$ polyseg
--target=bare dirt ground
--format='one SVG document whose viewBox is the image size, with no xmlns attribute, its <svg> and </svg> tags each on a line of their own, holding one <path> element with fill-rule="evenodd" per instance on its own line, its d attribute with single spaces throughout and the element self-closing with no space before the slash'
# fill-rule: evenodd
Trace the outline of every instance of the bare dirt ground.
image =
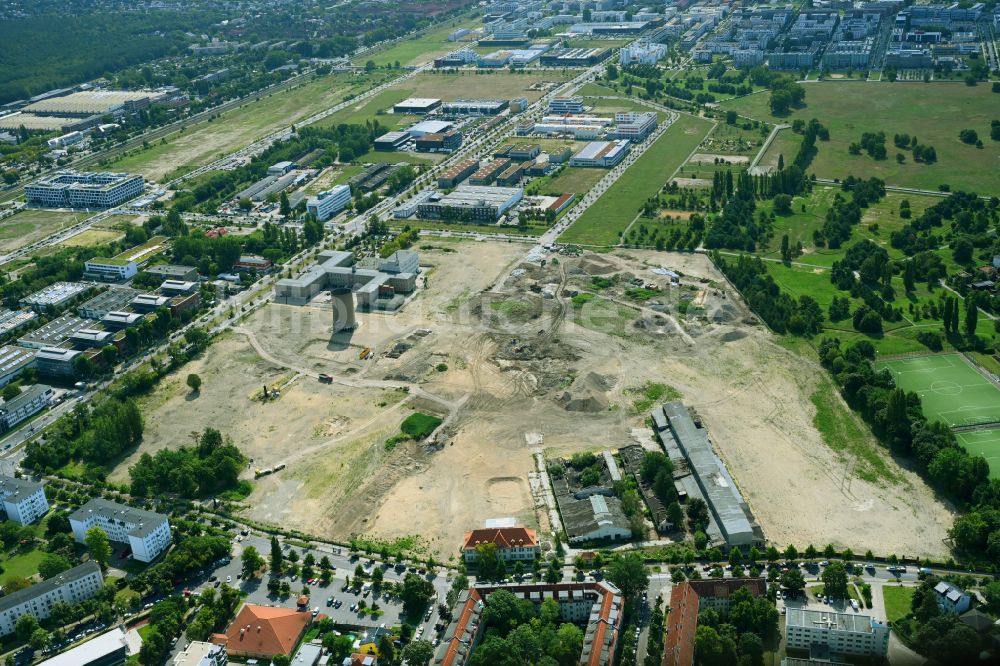
<svg viewBox="0 0 1000 666">
<path fill-rule="evenodd" d="M 550 258 L 545 267 L 522 262 L 526 245 L 433 239 L 421 241 L 422 272 L 428 284 L 396 315 L 359 313 L 359 328 L 351 334 L 329 338 L 329 305 L 267 306 L 188 369 L 206 378 L 201 396 L 188 400 L 180 376 L 163 385 L 148 402 L 146 449 L 181 443 L 160 432 L 181 419 L 193 430 L 211 424 L 232 435 L 244 450 L 269 466 L 286 461 L 288 468 L 257 482 L 246 509 L 251 517 L 336 538 L 364 535 L 388 540 L 419 535 L 428 549 L 443 558 L 455 554 L 465 531 L 492 517 L 514 516 L 525 523 L 547 527 L 527 485 L 535 446 L 551 456 L 634 444 L 647 416 L 634 410 L 635 388 L 652 381 L 671 385 L 700 413 L 769 540 L 778 545 L 836 545 L 913 555 L 942 555 L 950 515 L 918 478 L 901 470 L 904 482 L 882 488 L 851 477 L 851 463 L 828 448 L 812 423 L 815 412 L 810 399 L 823 369 L 778 345 L 739 303 L 704 256 L 635 251 Z M 447 419 L 434 445 L 407 443 L 387 452 L 383 444 L 415 408 Z M 281 383 L 299 375 L 277 402 L 264 404 L 249 399 L 262 382 Z M 656 293 L 642 302 L 629 301 L 624 289 L 636 280 Z M 652 269 L 667 267 L 684 275 L 678 287 Z M 594 288 L 593 276 L 618 277 L 612 288 Z M 314 379 L 317 372 L 331 372 L 338 383 L 323 386 Z M 569 297 L 578 292 L 593 293 L 590 301 L 573 303 Z M 365 346 L 373 348 L 372 360 L 357 358 Z M 686 315 L 678 314 L 677 304 L 690 301 Z"/>
</svg>

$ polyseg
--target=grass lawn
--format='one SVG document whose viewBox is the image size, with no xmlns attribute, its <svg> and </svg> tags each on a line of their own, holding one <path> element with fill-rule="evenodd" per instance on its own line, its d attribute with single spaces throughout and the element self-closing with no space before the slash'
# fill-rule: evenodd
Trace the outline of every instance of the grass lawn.
<svg viewBox="0 0 1000 666">
<path fill-rule="evenodd" d="M 410 219 L 390 222 L 395 227 L 409 226 L 420 229 L 437 230 L 461 232 L 473 232 L 487 234 L 493 234 L 497 233 L 522 236 L 541 236 L 548 227 L 541 224 L 537 225 L 530 225 L 524 228 L 507 225 L 483 225 L 440 222 L 419 219 L 415 217 Z M 440 240 L 435 237 L 434 241 Z"/>
<path fill-rule="evenodd" d="M 532 193 L 550 194 L 555 195 L 570 192 L 580 195 L 590 190 L 606 173 L 603 169 L 597 169 L 567 166 L 552 176 L 534 180 L 529 188 Z"/>
<path fill-rule="evenodd" d="M 784 164 L 790 164 L 799 150 L 802 140 L 802 135 L 795 133 L 789 128 L 785 128 L 779 131 L 758 164 L 760 167 L 769 166 L 777 168 L 779 156 L 784 156 Z"/>
<path fill-rule="evenodd" d="M 995 479 L 1000 478 L 1000 428 L 955 433 L 958 440 L 970 454 L 983 456 L 988 462 L 990 466 L 990 477 Z"/>
<path fill-rule="evenodd" d="M 213 120 L 200 123 L 167 138 L 166 143 L 156 142 L 146 149 L 138 149 L 113 162 L 111 166 L 116 170 L 138 172 L 154 180 L 161 179 L 166 175 L 192 169 L 215 159 L 278 129 L 292 124 L 343 101 L 344 96 L 374 84 L 386 75 L 358 76 L 351 74 L 334 74 L 314 79 L 294 88 L 276 93 L 232 110 Z"/>
<path fill-rule="evenodd" d="M 449 34 L 460 28 L 474 28 L 479 26 L 478 22 L 468 20 L 468 17 L 458 17 L 450 20 L 414 38 L 405 40 L 389 48 L 372 55 L 362 57 L 354 63 L 362 65 L 369 60 L 380 66 L 393 64 L 398 61 L 401 66 L 414 66 L 426 63 L 461 47 L 464 42 L 449 42 L 447 38 Z"/>
<path fill-rule="evenodd" d="M 869 482 L 886 481 L 895 482 L 899 480 L 899 476 L 887 463 L 880 446 L 870 432 L 839 398 L 837 389 L 827 377 L 823 377 L 810 399 L 817 410 L 813 422 L 825 442 L 833 451 L 851 456 L 855 462 L 853 471 L 860 478 Z"/>
<path fill-rule="evenodd" d="M 990 121 L 998 117 L 998 100 L 988 84 L 971 87 L 955 83 L 877 83 L 830 81 L 807 85 L 806 108 L 796 110 L 786 118 L 777 118 L 769 112 L 769 94 L 758 94 L 720 103 L 723 109 L 735 109 L 744 115 L 770 122 L 791 122 L 795 119 L 818 119 L 830 129 L 831 141 L 818 143 L 819 153 L 808 170 L 821 177 L 842 179 L 849 175 L 881 177 L 887 184 L 936 190 L 939 184 L 949 184 L 953 190 L 964 189 L 984 194 L 1000 194 L 1000 180 L 996 176 L 1000 158 L 1000 143 L 989 140 Z M 876 161 L 866 155 L 853 156 L 848 153 L 849 144 L 860 140 L 862 132 L 880 132 L 886 133 L 888 160 Z M 928 165 L 915 163 L 909 151 L 896 149 L 892 142 L 894 133 L 916 134 L 920 143 L 935 147 L 938 163 Z M 984 144 L 983 150 L 964 144 L 957 137 L 962 128 L 976 129 Z M 894 157 L 897 152 L 904 154 L 905 162 L 898 165 Z M 786 163 L 795 155 L 786 155 Z"/>
<path fill-rule="evenodd" d="M 91 217 L 94 213 L 35 209 L 23 209 L 0 222 L 0 252 L 8 252 L 32 243 L 60 230 Z"/>
<path fill-rule="evenodd" d="M 918 393 L 922 400 L 923 410 L 928 419 L 941 421 L 951 426 L 1000 421 L 1000 390 L 966 362 L 959 354 L 936 354 L 909 358 L 882 361 L 876 365 L 878 369 L 888 368 L 893 375 L 899 387 Z"/>
<path fill-rule="evenodd" d="M 593 107 L 593 114 L 600 115 L 610 116 L 617 112 L 646 112 L 654 110 L 650 107 L 635 100 L 629 99 L 601 99 L 594 98 L 585 100 L 585 105 Z M 667 113 L 657 110 L 658 118 L 663 121 Z"/>
<path fill-rule="evenodd" d="M 678 118 L 642 156 L 571 226 L 559 238 L 560 242 L 594 245 L 612 246 L 618 244 L 620 235 L 632 221 L 644 202 L 650 197 L 658 193 L 679 166 L 687 160 L 688 156 L 701 142 L 712 127 L 707 121 L 682 114 Z"/>
<path fill-rule="evenodd" d="M 892 585 L 883 585 L 882 588 L 886 611 L 886 618 L 891 624 L 901 619 L 910 613 L 911 603 L 915 588 Z"/>
<path fill-rule="evenodd" d="M 23 553 L 19 553 L 12 557 L 0 559 L 0 565 L 3 569 L 3 577 L 5 580 L 9 578 L 28 578 L 38 573 L 39 564 L 45 554 L 40 548 Z"/>
</svg>

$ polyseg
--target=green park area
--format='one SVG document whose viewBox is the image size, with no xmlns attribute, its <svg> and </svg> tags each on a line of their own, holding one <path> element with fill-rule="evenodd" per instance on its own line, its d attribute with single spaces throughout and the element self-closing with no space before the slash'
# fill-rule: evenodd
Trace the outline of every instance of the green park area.
<svg viewBox="0 0 1000 666">
<path fill-rule="evenodd" d="M 805 107 L 794 110 L 787 116 L 774 116 L 770 111 L 768 94 L 757 94 L 722 102 L 720 108 L 771 123 L 791 123 L 797 119 L 807 121 L 814 117 L 830 130 L 830 141 L 818 143 L 818 153 L 809 170 L 821 178 L 878 177 L 890 185 L 936 190 L 942 183 L 954 190 L 970 190 L 985 194 L 1000 194 L 1000 183 L 996 176 L 1000 150 L 1000 142 L 990 140 L 990 120 L 1000 119 L 1000 102 L 987 85 L 969 86 L 958 83 L 882 83 L 851 81 L 823 81 L 806 86 Z M 886 134 L 887 159 L 876 160 L 863 152 L 859 155 L 850 154 L 849 145 L 860 141 L 864 132 Z M 898 149 L 893 143 L 894 134 L 905 134 L 919 138 L 919 144 L 934 147 L 938 160 L 931 164 L 917 163 L 909 149 Z M 959 131 L 966 128 L 975 130 L 983 143 L 982 149 L 959 140 Z M 785 154 L 786 164 L 795 155 Z M 896 153 L 903 156 L 903 162 L 897 162 Z"/>
<path fill-rule="evenodd" d="M 33 209 L 24 209 L 0 221 L 0 252 L 9 252 L 44 238 L 60 230 L 91 217 L 92 213 Z"/>
<path fill-rule="evenodd" d="M 910 613 L 911 607 L 911 603 L 915 588 L 891 585 L 882 585 L 882 589 L 886 612 L 886 618 L 890 623 L 894 623 L 903 618 Z"/>
<path fill-rule="evenodd" d="M 951 427 L 1000 422 L 1000 389 L 981 374 L 957 353 L 920 356 L 882 361 L 876 365 L 877 369 L 889 369 L 899 387 L 917 393 L 921 398 L 924 412 L 928 419 L 940 421 Z"/>
<path fill-rule="evenodd" d="M 712 127 L 708 121 L 681 113 L 678 118 L 634 164 L 571 226 L 559 238 L 560 242 L 588 245 L 611 246 L 618 244 L 621 235 L 635 218 L 645 201 L 650 197 L 656 195 L 704 138 Z"/>
</svg>

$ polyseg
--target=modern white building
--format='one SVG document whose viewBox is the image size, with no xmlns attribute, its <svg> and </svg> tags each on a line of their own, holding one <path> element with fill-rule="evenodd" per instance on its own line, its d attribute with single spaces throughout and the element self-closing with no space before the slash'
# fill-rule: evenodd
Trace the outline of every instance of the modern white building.
<svg viewBox="0 0 1000 666">
<path fill-rule="evenodd" d="M 95 258 L 85 262 L 85 275 L 94 279 L 99 279 L 105 281 L 123 281 L 133 277 L 138 273 L 138 268 L 135 261 L 124 261 L 111 258 Z"/>
<path fill-rule="evenodd" d="M 65 170 L 40 179 L 26 186 L 25 191 L 28 205 L 52 207 L 93 208 L 106 208 L 115 206 L 138 196 L 144 191 L 144 178 L 136 174 L 104 172 L 100 173 Z"/>
<path fill-rule="evenodd" d="M 579 96 L 574 96 L 570 97 L 564 96 L 558 96 L 553 98 L 549 101 L 548 108 L 549 113 L 562 114 L 574 113 L 575 114 L 584 113 L 585 109 L 583 103 L 583 98 Z"/>
<path fill-rule="evenodd" d="M 0 495 L 8 518 L 22 525 L 32 524 L 46 514 L 49 508 L 43 485 L 27 479 L 4 476 L 0 476 Z"/>
<path fill-rule="evenodd" d="M 193 641 L 187 645 L 184 651 L 176 655 L 172 663 L 176 666 L 226 666 L 228 659 L 225 646 L 201 641 Z"/>
<path fill-rule="evenodd" d="M 635 64 L 644 65 L 653 65 L 666 56 L 667 49 L 665 44 L 655 43 L 638 43 L 624 47 L 619 50 L 620 63 L 623 67 Z"/>
<path fill-rule="evenodd" d="M 795 608 L 788 608 L 786 615 L 785 643 L 788 649 L 808 650 L 815 645 L 825 646 L 834 654 L 876 657 L 883 657 L 887 656 L 890 630 L 888 626 L 867 615 L 850 614 Z"/>
<path fill-rule="evenodd" d="M 72 513 L 69 518 L 74 536 L 79 543 L 84 543 L 87 530 L 97 526 L 106 532 L 110 541 L 129 544 L 134 559 L 144 562 L 150 562 L 167 549 L 171 541 L 171 531 L 166 515 L 134 508 L 129 506 L 97 498 L 90 501 Z"/>
<path fill-rule="evenodd" d="M 611 168 L 621 162 L 629 151 L 630 143 L 628 139 L 618 139 L 613 141 L 595 141 L 588 144 L 570 159 L 570 166 L 579 167 Z"/>
<path fill-rule="evenodd" d="M 616 128 L 609 134 L 613 138 L 630 140 L 634 142 L 642 141 L 656 129 L 658 122 L 658 114 L 654 112 L 616 112 L 615 117 Z"/>
<path fill-rule="evenodd" d="M 0 346 L 0 387 L 5 386 L 16 379 L 26 368 L 34 366 L 35 362 L 35 351 L 12 345 Z"/>
<path fill-rule="evenodd" d="M 329 190 L 321 192 L 315 197 L 310 197 L 306 203 L 307 212 L 313 214 L 320 222 L 325 221 L 342 210 L 350 204 L 351 200 L 351 193 L 349 185 L 337 185 Z"/>
<path fill-rule="evenodd" d="M 21 393 L 15 397 L 0 404 L 0 432 L 5 432 L 45 408 L 49 406 L 54 395 L 53 387 L 41 384 L 37 384 L 28 387 Z"/>
<path fill-rule="evenodd" d="M 110 666 L 123 663 L 131 656 L 137 655 L 141 647 L 142 640 L 137 631 L 133 629 L 126 631 L 122 624 L 75 647 L 39 663 L 37 666 Z M 202 666 L 224 666 L 224 664 L 214 664 Z"/>
<path fill-rule="evenodd" d="M 103 576 L 97 563 L 89 561 L 42 582 L 27 588 L 22 589 L 0 598 L 0 635 L 7 635 L 13 633 L 17 619 L 26 614 L 31 614 L 41 621 L 49 617 L 52 605 L 59 603 L 79 603 L 94 596 L 103 587 Z"/>
<path fill-rule="evenodd" d="M 969 609 L 971 601 L 970 595 L 960 588 L 952 584 L 945 581 L 941 581 L 934 587 L 934 591 L 939 607 L 942 612 L 952 614 L 960 614 Z"/>
</svg>

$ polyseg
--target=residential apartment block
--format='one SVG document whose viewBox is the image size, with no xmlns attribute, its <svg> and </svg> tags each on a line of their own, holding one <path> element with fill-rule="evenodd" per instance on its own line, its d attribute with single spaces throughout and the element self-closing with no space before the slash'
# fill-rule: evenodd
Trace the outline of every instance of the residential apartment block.
<svg viewBox="0 0 1000 666">
<path fill-rule="evenodd" d="M 166 515 L 139 509 L 98 498 L 90 501 L 72 513 L 69 517 L 74 536 L 78 542 L 83 543 L 88 530 L 96 526 L 106 532 L 110 541 L 130 544 L 134 559 L 144 562 L 150 562 L 167 549 L 171 541 L 171 531 Z"/>
<path fill-rule="evenodd" d="M 43 485 L 27 479 L 4 476 L 0 476 L 0 495 L 8 518 L 22 525 L 32 524 L 46 514 L 49 508 Z"/>
<path fill-rule="evenodd" d="M 103 587 L 103 577 L 99 566 L 95 562 L 89 561 L 33 586 L 14 592 L 0 599 L 0 635 L 7 635 L 13 633 L 17 619 L 26 614 L 34 615 L 39 621 L 49 617 L 52 605 L 59 603 L 79 603 L 94 596 Z"/>
<path fill-rule="evenodd" d="M 0 404 L 0 432 L 5 432 L 45 408 L 49 406 L 54 395 L 53 387 L 41 384 L 37 384 L 29 387 L 17 396 Z"/>
<path fill-rule="evenodd" d="M 475 562 L 478 558 L 477 545 L 491 543 L 496 546 L 498 556 L 504 561 L 533 560 L 540 556 L 540 548 L 536 530 L 522 527 L 502 527 L 500 528 L 482 528 L 466 533 L 463 546 L 464 558 L 467 563 Z"/>
<path fill-rule="evenodd" d="M 785 641 L 787 648 L 792 649 L 808 650 L 815 645 L 826 646 L 833 654 L 875 657 L 883 657 L 887 656 L 890 628 L 870 616 L 794 608 L 788 608 L 786 616 Z"/>
</svg>

